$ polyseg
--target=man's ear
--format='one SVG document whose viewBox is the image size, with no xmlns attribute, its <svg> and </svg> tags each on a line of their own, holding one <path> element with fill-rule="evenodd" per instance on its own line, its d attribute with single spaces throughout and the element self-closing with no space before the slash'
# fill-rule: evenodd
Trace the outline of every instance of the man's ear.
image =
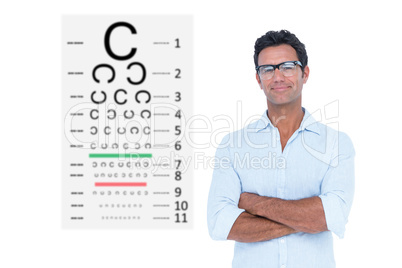
<svg viewBox="0 0 402 268">
<path fill-rule="evenodd" d="M 309 76 L 310 71 L 308 66 L 305 66 L 304 70 L 303 79 L 303 80 L 304 85 L 307 81 Z"/>
<path fill-rule="evenodd" d="M 260 79 L 258 74 L 256 71 L 256 79 L 261 89 L 262 89 L 262 87 Z"/>
</svg>

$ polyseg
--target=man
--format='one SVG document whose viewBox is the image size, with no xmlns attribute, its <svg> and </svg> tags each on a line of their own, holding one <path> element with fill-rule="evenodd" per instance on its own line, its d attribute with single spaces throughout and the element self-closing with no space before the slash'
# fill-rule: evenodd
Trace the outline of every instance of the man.
<svg viewBox="0 0 402 268">
<path fill-rule="evenodd" d="M 352 143 L 346 134 L 334 130 L 316 121 L 302 105 L 302 88 L 308 79 L 310 71 L 307 65 L 308 57 L 304 46 L 295 35 L 287 31 L 283 30 L 278 32 L 272 30 L 256 40 L 254 59 L 256 67 L 256 78 L 267 99 L 267 109 L 259 120 L 238 131 L 228 134 L 223 140 L 216 153 L 216 162 L 208 200 L 208 226 L 211 237 L 216 240 L 236 240 L 232 267 L 270 267 L 293 268 L 297 267 L 310 268 L 319 267 L 328 268 L 335 267 L 333 248 L 332 232 L 342 238 L 353 198 L 354 188 L 354 151 Z"/>
</svg>

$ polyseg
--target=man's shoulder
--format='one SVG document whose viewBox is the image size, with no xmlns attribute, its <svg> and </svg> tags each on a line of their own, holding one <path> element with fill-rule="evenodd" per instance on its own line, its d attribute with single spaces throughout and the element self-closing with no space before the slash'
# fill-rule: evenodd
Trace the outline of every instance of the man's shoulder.
<svg viewBox="0 0 402 268">
<path fill-rule="evenodd" d="M 261 128 L 261 124 L 263 124 L 260 119 L 258 119 L 246 125 L 239 129 L 232 131 L 229 132 L 224 135 L 220 143 L 220 147 L 225 146 L 223 147 L 229 146 L 232 148 L 238 147 L 235 145 L 238 144 L 245 139 L 247 140 L 250 136 L 251 135 L 258 132 Z"/>
<path fill-rule="evenodd" d="M 326 124 L 316 121 L 315 124 L 318 130 L 319 134 L 316 141 L 316 144 L 321 144 L 321 146 L 324 146 L 325 154 L 332 158 L 344 154 L 354 156 L 355 152 L 352 140 L 346 132 L 339 130 L 338 124 Z"/>
<path fill-rule="evenodd" d="M 337 123 L 331 124 L 326 124 L 316 121 L 315 123 L 321 134 L 328 137 L 329 138 L 333 139 L 339 143 L 348 143 L 352 144 L 352 142 L 349 136 L 346 132 L 339 130 L 338 125 Z"/>
</svg>

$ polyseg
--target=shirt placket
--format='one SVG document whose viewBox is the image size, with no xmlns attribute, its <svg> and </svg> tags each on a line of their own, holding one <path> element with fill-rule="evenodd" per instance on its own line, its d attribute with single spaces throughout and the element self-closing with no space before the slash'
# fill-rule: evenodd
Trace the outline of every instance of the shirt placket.
<svg viewBox="0 0 402 268">
<path fill-rule="evenodd" d="M 288 199 L 286 196 L 286 168 L 277 169 L 278 172 L 277 197 L 281 199 Z M 300 130 L 298 130 L 291 136 L 282 153 L 282 148 L 280 140 L 280 137 L 278 129 L 276 129 L 277 153 L 277 155 L 283 156 L 286 162 L 288 157 L 289 150 L 293 141 L 297 136 Z M 287 268 L 287 240 L 286 236 L 285 236 L 278 239 L 279 255 L 279 260 L 280 268 Z M 287 167 L 287 162 L 286 165 Z"/>
<path fill-rule="evenodd" d="M 277 198 L 284 199 L 285 199 L 285 192 L 286 178 L 285 169 L 283 168 L 276 168 L 277 182 Z M 279 256 L 279 260 L 280 268 L 286 268 L 287 262 L 287 252 L 286 237 L 282 237 L 277 240 L 278 242 Z M 276 156 L 279 156 L 284 157 L 285 155 L 284 156 L 285 150 L 283 153 L 282 150 L 279 131 L 275 127 L 273 132 L 275 136 L 273 140 L 275 140 L 276 148 L 275 147 Z"/>
</svg>

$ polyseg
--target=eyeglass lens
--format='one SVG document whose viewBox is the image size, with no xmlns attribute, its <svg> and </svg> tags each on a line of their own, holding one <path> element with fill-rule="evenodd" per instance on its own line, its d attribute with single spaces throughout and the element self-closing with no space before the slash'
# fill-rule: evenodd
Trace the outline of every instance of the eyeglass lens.
<svg viewBox="0 0 402 268">
<path fill-rule="evenodd" d="M 281 64 L 280 64 L 278 68 L 283 75 L 288 77 L 294 75 L 296 70 L 296 63 L 290 62 L 285 62 Z M 267 66 L 261 66 L 259 69 L 259 74 L 261 78 L 261 79 L 266 80 L 271 79 L 274 75 L 275 70 L 275 66 L 269 65 L 265 65 Z"/>
</svg>

